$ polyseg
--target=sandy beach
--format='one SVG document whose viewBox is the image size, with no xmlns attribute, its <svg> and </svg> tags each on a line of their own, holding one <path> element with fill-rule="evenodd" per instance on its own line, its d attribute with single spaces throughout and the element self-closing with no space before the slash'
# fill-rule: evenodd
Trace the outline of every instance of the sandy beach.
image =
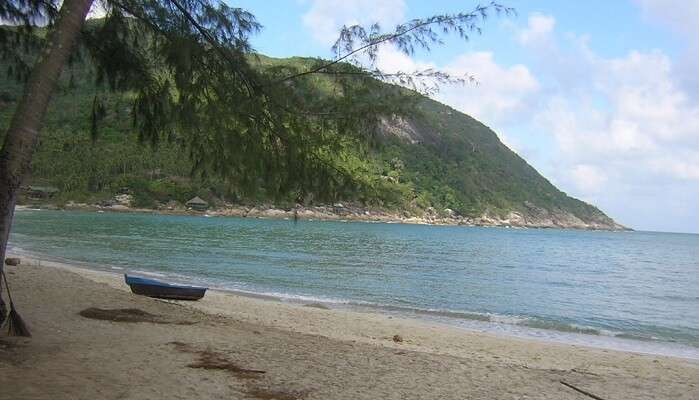
<svg viewBox="0 0 699 400">
<path fill-rule="evenodd" d="M 699 399 L 699 365 L 697 361 L 596 349 L 484 334 L 419 321 L 344 310 L 329 310 L 210 291 L 202 301 L 192 303 L 156 300 L 131 294 L 119 275 L 60 264 L 23 258 L 21 266 L 6 268 L 15 303 L 32 331 L 32 338 L 10 338 L 0 335 L 0 399 L 281 399 L 591 399 L 568 385 L 604 399 Z"/>
</svg>

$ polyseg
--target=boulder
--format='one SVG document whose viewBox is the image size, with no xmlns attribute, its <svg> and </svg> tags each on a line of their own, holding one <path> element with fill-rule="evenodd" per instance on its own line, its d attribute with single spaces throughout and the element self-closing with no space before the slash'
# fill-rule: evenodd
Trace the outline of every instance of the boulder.
<svg viewBox="0 0 699 400">
<path fill-rule="evenodd" d="M 279 218 L 287 215 L 287 212 L 283 210 L 272 208 L 268 209 L 261 212 L 261 215 L 268 217 L 275 218 Z"/>
<path fill-rule="evenodd" d="M 10 257 L 5 259 L 5 265 L 12 266 L 16 266 L 20 265 L 21 261 L 21 259 L 19 258 L 14 258 Z"/>
<path fill-rule="evenodd" d="M 114 200 L 117 204 L 122 205 L 128 207 L 130 207 L 133 201 L 133 196 L 130 194 L 119 194 L 115 196 L 114 195 Z"/>
</svg>

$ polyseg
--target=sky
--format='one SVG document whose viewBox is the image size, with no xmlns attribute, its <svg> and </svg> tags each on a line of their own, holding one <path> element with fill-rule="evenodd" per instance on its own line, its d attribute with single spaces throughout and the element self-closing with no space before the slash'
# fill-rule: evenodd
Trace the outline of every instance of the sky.
<svg viewBox="0 0 699 400">
<path fill-rule="evenodd" d="M 517 16 L 493 16 L 482 24 L 482 35 L 472 35 L 468 41 L 449 37 L 441 47 L 408 57 L 389 47 L 381 50 L 378 66 L 385 71 L 410 71 L 431 67 L 455 74 L 472 74 L 479 84 L 444 86 L 432 97 L 480 120 L 496 132 L 500 139 L 564 192 L 593 204 L 624 225 L 641 230 L 699 233 L 699 73 L 699 0 L 618 0 L 612 1 L 502 0 L 503 4 L 516 8 Z M 251 40 L 255 50 L 275 57 L 300 56 L 331 57 L 330 48 L 342 25 L 379 23 L 386 31 L 405 20 L 449 12 L 469 11 L 477 5 L 476 1 L 416 0 L 226 0 L 230 5 L 251 11 L 265 28 Z"/>
</svg>

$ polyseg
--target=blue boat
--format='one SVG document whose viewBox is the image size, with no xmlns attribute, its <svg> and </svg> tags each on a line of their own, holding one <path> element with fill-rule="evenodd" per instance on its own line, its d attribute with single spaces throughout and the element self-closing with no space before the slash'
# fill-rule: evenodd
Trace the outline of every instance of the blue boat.
<svg viewBox="0 0 699 400">
<path fill-rule="evenodd" d="M 166 299 L 187 300 L 199 300 L 204 296 L 207 289 L 206 287 L 202 287 L 174 284 L 163 282 L 153 279 L 131 276 L 125 274 L 125 281 L 130 287 L 134 294 Z"/>
</svg>

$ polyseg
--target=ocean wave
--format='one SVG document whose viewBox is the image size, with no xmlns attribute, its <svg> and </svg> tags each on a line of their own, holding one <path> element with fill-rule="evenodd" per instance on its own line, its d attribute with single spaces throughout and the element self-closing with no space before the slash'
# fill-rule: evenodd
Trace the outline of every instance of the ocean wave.
<svg viewBox="0 0 699 400">
<path fill-rule="evenodd" d="M 516 324 L 518 325 L 538 329 L 550 330 L 569 333 L 575 333 L 591 335 L 600 335 L 605 334 L 608 336 L 615 336 L 615 334 L 606 332 L 599 329 L 556 321 L 537 319 L 539 318 L 530 318 Z"/>
<path fill-rule="evenodd" d="M 452 320 L 462 320 L 482 322 L 507 326 L 512 326 L 568 333 L 573 333 L 591 335 L 596 335 L 615 336 L 616 332 L 610 332 L 600 329 L 557 321 L 541 319 L 536 317 L 517 315 L 509 315 L 492 313 L 442 309 L 403 307 L 400 306 L 372 305 L 373 308 L 406 314 L 421 315 Z"/>
<path fill-rule="evenodd" d="M 659 338 L 654 336 L 650 336 L 638 334 L 626 333 L 617 333 L 612 336 L 622 339 L 627 339 L 639 341 L 658 341 L 661 339 Z M 664 341 L 669 342 L 673 342 L 675 341 L 670 339 L 666 339 Z"/>
<path fill-rule="evenodd" d="M 350 301 L 348 304 L 362 307 L 395 313 L 441 317 L 453 319 L 460 319 L 480 321 L 491 321 L 492 316 L 489 314 L 445 309 L 425 308 L 379 304 L 364 302 Z"/>
<path fill-rule="evenodd" d="M 168 275 L 164 273 L 160 273 L 156 272 L 139 270 L 130 270 L 130 272 L 143 275 L 152 276 L 157 277 L 164 278 L 168 277 Z"/>
<path fill-rule="evenodd" d="M 299 303 L 303 304 L 308 303 L 320 303 L 330 305 L 365 305 L 370 303 L 357 302 L 348 300 L 318 296 L 294 294 L 272 291 L 258 290 L 243 288 L 237 286 L 227 285 L 218 288 L 223 290 L 257 297 L 271 298 L 294 303 Z"/>
<path fill-rule="evenodd" d="M 490 313 L 489 316 L 489 321 L 495 323 L 513 325 L 520 325 L 524 326 L 524 324 L 531 318 L 522 316 L 514 315 L 504 315 L 494 314 Z"/>
<path fill-rule="evenodd" d="M 497 314 L 493 313 L 445 309 L 425 308 L 367 303 L 361 303 L 351 301 L 343 303 L 364 309 L 368 309 L 406 316 L 428 317 L 449 324 L 463 325 L 457 321 L 472 321 L 500 326 L 508 326 L 547 331 L 565 333 L 614 337 L 622 337 L 623 333 L 592 327 L 558 321 L 544 319 L 530 316 Z M 488 325 L 478 325 L 484 327 Z"/>
</svg>

